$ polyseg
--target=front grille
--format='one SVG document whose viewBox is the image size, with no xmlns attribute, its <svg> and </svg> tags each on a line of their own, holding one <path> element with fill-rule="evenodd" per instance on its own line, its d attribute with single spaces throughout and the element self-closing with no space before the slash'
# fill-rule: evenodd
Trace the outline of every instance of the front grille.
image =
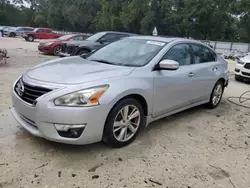
<svg viewBox="0 0 250 188">
<path fill-rule="evenodd" d="M 242 74 L 246 76 L 250 76 L 250 73 L 242 72 Z"/>
<path fill-rule="evenodd" d="M 65 44 L 63 44 L 61 50 L 61 52 L 65 53 L 65 51 L 67 47 L 67 45 Z"/>
<path fill-rule="evenodd" d="M 24 82 L 20 79 L 17 83 L 15 87 L 15 91 L 16 93 L 21 99 L 30 104 L 35 104 L 36 99 L 49 92 L 53 90 L 50 89 L 37 86 L 32 86 Z"/>
<path fill-rule="evenodd" d="M 250 63 L 246 63 L 248 64 L 245 64 L 244 68 L 249 69 L 250 69 Z"/>
</svg>

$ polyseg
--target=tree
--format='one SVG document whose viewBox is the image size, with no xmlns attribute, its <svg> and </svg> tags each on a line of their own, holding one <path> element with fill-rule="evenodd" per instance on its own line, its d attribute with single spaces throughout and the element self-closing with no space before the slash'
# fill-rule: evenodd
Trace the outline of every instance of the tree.
<svg viewBox="0 0 250 188">
<path fill-rule="evenodd" d="M 43 27 L 47 26 L 47 24 L 46 17 L 42 15 L 39 14 L 35 16 L 34 20 L 34 24 L 38 27 Z"/>
<path fill-rule="evenodd" d="M 250 0 L 69 0 L 0 0 L 0 25 L 10 25 L 17 26 L 21 25 L 34 26 L 47 26 L 59 30 L 63 30 L 83 32 L 93 32 L 105 30 L 111 30 L 132 32 L 140 34 L 151 35 L 154 27 L 157 27 L 159 35 L 182 37 L 207 40 L 220 40 L 233 41 L 250 42 Z"/>
</svg>

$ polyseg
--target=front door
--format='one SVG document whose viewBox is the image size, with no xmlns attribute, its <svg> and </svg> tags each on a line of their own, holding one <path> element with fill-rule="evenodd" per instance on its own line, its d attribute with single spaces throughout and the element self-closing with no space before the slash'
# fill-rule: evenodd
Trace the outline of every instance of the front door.
<svg viewBox="0 0 250 188">
<path fill-rule="evenodd" d="M 193 72 L 194 68 L 192 64 L 191 48 L 189 44 L 177 44 L 170 49 L 164 56 L 160 61 L 167 59 L 174 60 L 178 62 L 180 66 L 179 69 L 173 71 L 171 70 L 166 70 L 154 71 L 154 98 L 153 117 L 157 117 L 186 106 L 190 105 L 190 101 L 194 99 L 195 94 L 193 90 L 195 86 L 194 79 L 194 74 Z"/>
<path fill-rule="evenodd" d="M 36 37 L 39 39 L 44 39 L 44 37 L 45 29 L 38 29 L 36 32 Z"/>
</svg>

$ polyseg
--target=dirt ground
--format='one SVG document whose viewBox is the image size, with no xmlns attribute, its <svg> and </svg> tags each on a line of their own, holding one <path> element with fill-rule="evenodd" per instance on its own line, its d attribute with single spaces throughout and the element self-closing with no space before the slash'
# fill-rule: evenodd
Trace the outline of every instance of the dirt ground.
<svg viewBox="0 0 250 188">
<path fill-rule="evenodd" d="M 88 188 L 92 187 L 109 188 L 118 188 L 122 187 L 133 188 L 155 187 L 174 188 L 250 188 L 250 110 L 227 102 L 227 97 L 237 96 L 250 89 L 250 84 L 236 82 L 232 73 L 229 86 L 226 90 L 221 104 L 216 110 L 208 110 L 201 106 L 158 121 L 150 125 L 137 139 L 133 144 L 121 149 L 111 149 L 102 143 L 85 146 L 73 146 L 54 143 L 32 136 L 21 128 L 12 116 L 9 109 L 11 105 L 11 88 L 14 81 L 25 71 L 37 64 L 56 57 L 39 54 L 37 50 L 38 42 L 30 43 L 20 39 L 2 38 L 0 42 L 0 48 L 8 49 L 10 57 L 6 65 L 0 62 L 0 188 Z M 233 73 L 234 63 L 230 61 L 230 69 Z"/>
</svg>

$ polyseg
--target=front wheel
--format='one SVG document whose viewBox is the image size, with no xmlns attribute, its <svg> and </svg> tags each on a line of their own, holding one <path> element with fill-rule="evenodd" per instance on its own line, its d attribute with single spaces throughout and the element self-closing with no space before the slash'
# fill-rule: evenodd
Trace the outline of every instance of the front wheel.
<svg viewBox="0 0 250 188">
<path fill-rule="evenodd" d="M 76 54 L 77 56 L 84 55 L 90 53 L 90 51 L 83 49 L 81 50 L 79 50 Z"/>
<path fill-rule="evenodd" d="M 223 95 L 224 89 L 224 85 L 223 81 L 219 80 L 215 85 L 211 94 L 209 104 L 208 102 L 208 107 L 212 109 L 217 107 L 221 101 Z"/>
<path fill-rule="evenodd" d="M 10 33 L 9 37 L 16 37 L 16 34 L 12 32 L 13 33 Z"/>
<path fill-rule="evenodd" d="M 142 106 L 137 100 L 130 98 L 121 101 L 117 104 L 115 106 L 111 111 L 106 121 L 103 137 L 103 141 L 112 147 L 117 148 L 119 148 L 127 145 L 131 143 L 136 137 L 139 133 L 141 129 L 145 125 L 144 112 Z"/>
<path fill-rule="evenodd" d="M 63 46 L 59 45 L 55 47 L 54 46 L 53 53 L 55 56 L 59 56 L 60 51 L 61 53 L 62 47 Z"/>
</svg>

